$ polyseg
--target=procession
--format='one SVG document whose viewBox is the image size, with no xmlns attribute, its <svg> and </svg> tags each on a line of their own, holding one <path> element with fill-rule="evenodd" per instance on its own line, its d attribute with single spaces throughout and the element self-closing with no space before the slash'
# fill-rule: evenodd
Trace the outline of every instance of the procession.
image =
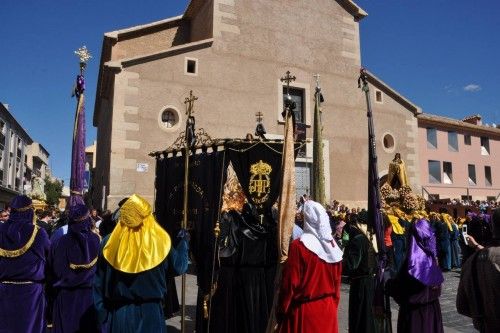
<svg viewBox="0 0 500 333">
<path fill-rule="evenodd" d="M 361 60 L 360 28 L 369 17 L 362 7 L 350 0 L 286 2 L 235 0 L 184 0 L 174 4 L 134 6 L 127 19 L 124 11 L 111 22 L 94 18 L 99 41 L 81 46 L 54 67 L 67 63 L 72 98 L 64 103 L 66 121 L 42 124 L 38 116 L 0 102 L 0 333 L 189 332 L 212 333 L 383 333 L 500 332 L 500 310 L 494 305 L 500 294 L 500 126 L 486 120 L 500 121 L 497 111 L 471 114 L 465 98 L 462 113 L 427 113 L 427 97 L 418 97 L 425 110 L 380 79 Z M 49 16 L 52 9 L 33 4 L 5 5 L 6 10 L 33 17 L 37 9 Z M 0 79 L 2 98 L 15 100 L 15 78 L 11 87 Z M 488 94 L 473 82 L 461 89 L 464 94 Z M 63 11 L 86 13 L 86 5 L 60 4 Z M 154 8 L 183 13 L 169 18 L 162 12 L 152 23 Z M 55 21 L 73 23 L 69 16 L 59 15 Z M 465 4 L 459 5 L 456 15 L 466 15 Z M 378 5 L 359 1 L 375 12 Z"/>
</svg>

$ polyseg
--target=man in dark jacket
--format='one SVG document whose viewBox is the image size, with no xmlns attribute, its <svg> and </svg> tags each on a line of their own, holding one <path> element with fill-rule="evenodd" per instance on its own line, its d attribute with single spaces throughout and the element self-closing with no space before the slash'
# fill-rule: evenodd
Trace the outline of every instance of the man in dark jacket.
<svg viewBox="0 0 500 333">
<path fill-rule="evenodd" d="M 494 304 L 500 296 L 500 208 L 494 211 L 492 218 L 492 237 L 491 246 L 486 248 L 476 242 L 475 238 L 468 236 L 468 245 L 477 251 L 471 255 L 463 265 L 461 277 L 458 290 L 456 303 L 458 312 L 473 319 L 474 327 L 481 332 L 500 332 L 500 308 Z"/>
</svg>

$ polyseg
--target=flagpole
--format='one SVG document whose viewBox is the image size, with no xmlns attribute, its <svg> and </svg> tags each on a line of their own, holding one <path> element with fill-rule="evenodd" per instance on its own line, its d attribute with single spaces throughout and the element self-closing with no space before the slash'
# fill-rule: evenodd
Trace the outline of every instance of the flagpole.
<svg viewBox="0 0 500 333">
<path fill-rule="evenodd" d="M 322 131 L 323 129 L 321 115 L 321 98 L 322 100 L 321 88 L 319 82 L 320 75 L 315 73 L 316 82 L 315 101 L 314 117 L 313 150 L 313 199 L 323 205 L 326 203 L 325 192 L 324 166 L 323 143 Z"/>
<path fill-rule="evenodd" d="M 363 67 L 360 71 L 360 76 L 358 80 L 358 85 L 365 94 L 366 102 L 367 106 L 369 158 L 368 175 L 368 218 L 374 229 L 377 239 L 378 252 L 375 291 L 373 304 L 375 309 L 382 311 L 384 315 L 382 327 L 378 329 L 384 332 L 392 332 L 392 327 L 390 305 L 389 300 L 384 293 L 384 284 L 383 277 L 387 262 L 387 258 L 386 249 L 384 241 L 384 229 L 383 220 L 381 212 L 380 187 L 380 180 L 378 174 L 378 160 L 376 152 L 376 144 L 373 117 L 367 73 Z"/>
<path fill-rule="evenodd" d="M 85 105 L 84 101 L 85 81 L 84 74 L 87 63 L 92 57 L 85 45 L 74 52 L 79 58 L 80 74 L 77 75 L 76 84 L 72 95 L 77 97 L 77 105 L 76 109 L 72 142 L 71 173 L 70 184 L 70 206 L 80 203 L 84 203 L 83 195 L 85 172 Z"/>
<path fill-rule="evenodd" d="M 194 127 L 195 123 L 193 107 L 194 103 L 198 98 L 194 96 L 192 90 L 190 92 L 190 96 L 185 98 L 187 121 L 186 119 L 185 142 L 185 146 L 184 180 L 183 207 L 183 218 L 181 227 L 185 230 L 187 229 L 188 219 L 188 202 L 189 180 L 189 159 L 190 149 L 194 146 L 195 140 Z M 186 273 L 182 274 L 181 287 L 181 332 L 186 333 L 185 321 L 186 315 Z"/>
<path fill-rule="evenodd" d="M 285 77 L 281 78 L 281 82 L 286 82 L 287 94 L 284 103 L 284 110 L 282 114 L 285 121 L 284 138 L 282 155 L 281 176 L 280 182 L 281 192 L 278 200 L 279 208 L 278 233 L 277 237 L 278 253 L 279 260 L 277 266 L 275 275 L 274 288 L 275 292 L 271 309 L 266 329 L 266 333 L 271 333 L 275 331 L 278 325 L 276 314 L 276 309 L 278 305 L 278 300 L 283 268 L 288 256 L 288 249 L 294 222 L 295 214 L 296 191 L 295 187 L 294 130 L 295 125 L 293 112 L 295 105 L 289 93 L 289 88 L 290 82 L 295 81 L 295 76 L 291 76 L 288 70 Z"/>
</svg>

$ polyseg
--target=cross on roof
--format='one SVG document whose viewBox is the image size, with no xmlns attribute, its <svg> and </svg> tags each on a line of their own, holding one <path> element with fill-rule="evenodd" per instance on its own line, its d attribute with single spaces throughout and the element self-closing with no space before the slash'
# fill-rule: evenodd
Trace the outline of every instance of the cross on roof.
<svg viewBox="0 0 500 333">
<path fill-rule="evenodd" d="M 188 117 L 191 117 L 191 114 L 194 113 L 193 109 L 194 101 L 198 100 L 198 97 L 197 97 L 193 95 L 193 91 L 191 89 L 190 94 L 190 96 L 185 98 L 184 104 L 186 104 L 186 115 L 187 113 Z"/>
<path fill-rule="evenodd" d="M 255 114 L 256 118 L 256 121 L 259 123 L 261 123 L 263 119 L 263 113 L 260 111 L 259 111 Z"/>
<path fill-rule="evenodd" d="M 289 75 L 291 74 L 290 71 L 287 71 L 285 76 L 281 78 L 280 79 L 281 82 L 286 82 L 287 94 L 288 96 L 289 94 L 290 81 L 291 82 L 292 82 L 296 80 L 296 78 L 297 77 Z"/>
</svg>

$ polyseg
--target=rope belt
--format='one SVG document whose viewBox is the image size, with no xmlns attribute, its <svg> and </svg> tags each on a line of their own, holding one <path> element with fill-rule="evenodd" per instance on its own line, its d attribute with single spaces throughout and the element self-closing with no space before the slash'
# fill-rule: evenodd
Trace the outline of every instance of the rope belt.
<svg viewBox="0 0 500 333">
<path fill-rule="evenodd" d="M 0 281 L 1 284 L 6 284 L 21 285 L 32 284 L 35 282 L 31 281 Z"/>
</svg>

